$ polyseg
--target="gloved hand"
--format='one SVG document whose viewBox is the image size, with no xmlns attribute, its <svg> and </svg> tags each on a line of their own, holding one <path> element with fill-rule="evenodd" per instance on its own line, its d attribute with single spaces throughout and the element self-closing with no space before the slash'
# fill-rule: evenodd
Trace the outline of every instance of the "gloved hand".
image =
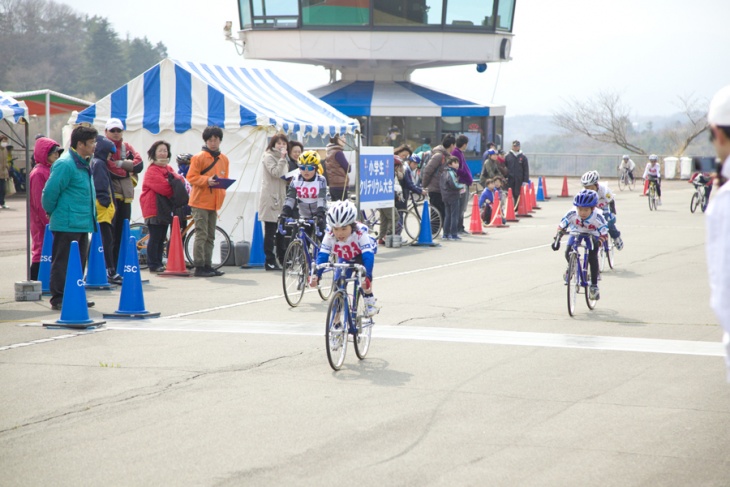
<svg viewBox="0 0 730 487">
<path fill-rule="evenodd" d="M 561 245 L 561 241 L 559 240 L 555 240 L 551 246 L 551 247 L 553 251 L 557 251 L 559 250 Z"/>
</svg>

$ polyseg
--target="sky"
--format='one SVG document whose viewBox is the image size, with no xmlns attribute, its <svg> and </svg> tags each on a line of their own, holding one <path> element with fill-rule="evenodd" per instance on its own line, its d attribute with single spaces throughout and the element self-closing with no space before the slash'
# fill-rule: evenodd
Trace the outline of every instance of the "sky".
<svg viewBox="0 0 730 487">
<path fill-rule="evenodd" d="M 550 115 L 564 108 L 570 100 L 585 101 L 602 92 L 617 93 L 634 116 L 666 116 L 680 111 L 679 97 L 696 99 L 701 107 L 705 108 L 713 94 L 723 86 L 730 84 L 730 0 L 517 0 L 510 63 L 491 63 L 485 73 L 478 73 L 474 65 L 416 70 L 411 81 L 475 101 L 506 106 L 508 117 L 519 115 Z M 268 67 L 298 89 L 308 90 L 328 83 L 329 72 L 321 67 L 243 59 L 232 43 L 224 41 L 223 26 L 228 19 L 233 22 L 235 32 L 240 25 L 237 0 L 180 1 L 176 0 L 126 0 L 119 2 L 92 0 L 55 0 L 70 6 L 80 13 L 106 17 L 120 36 L 147 37 L 153 44 L 164 42 L 172 59 L 232 66 Z M 458 90 L 453 89 L 458 79 Z"/>
</svg>

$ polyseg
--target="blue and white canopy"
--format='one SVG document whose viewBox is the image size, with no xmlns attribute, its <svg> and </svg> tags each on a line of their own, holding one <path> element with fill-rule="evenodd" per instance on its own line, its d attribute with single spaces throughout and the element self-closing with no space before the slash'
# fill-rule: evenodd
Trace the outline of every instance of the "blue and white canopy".
<svg viewBox="0 0 730 487">
<path fill-rule="evenodd" d="M 28 118 L 28 108 L 24 102 L 20 102 L 0 91 L 0 120 L 5 120 L 11 123 L 18 123 L 21 118 Z"/>
<path fill-rule="evenodd" d="M 269 70 L 238 67 L 226 67 L 166 59 L 69 120 L 71 124 L 87 122 L 93 124 L 113 118 L 121 119 L 127 130 L 145 129 L 154 134 L 167 130 L 183 133 L 192 128 L 202 131 L 206 126 L 215 125 L 225 129 L 234 129 L 246 126 L 271 127 L 288 133 L 299 132 L 315 136 L 351 133 L 359 129 L 359 124 L 315 97 L 295 89 L 279 78 Z"/>
<path fill-rule="evenodd" d="M 377 81 L 342 81 L 314 89 L 309 92 L 349 116 L 386 116 L 427 117 L 468 116 L 472 117 L 504 114 L 504 107 L 492 107 L 446 94 L 411 82 Z"/>
</svg>

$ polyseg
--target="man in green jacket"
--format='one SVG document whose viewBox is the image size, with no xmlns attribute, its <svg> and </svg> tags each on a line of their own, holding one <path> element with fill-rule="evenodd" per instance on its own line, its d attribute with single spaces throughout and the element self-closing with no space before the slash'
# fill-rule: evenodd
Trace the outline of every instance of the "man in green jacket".
<svg viewBox="0 0 730 487">
<path fill-rule="evenodd" d="M 42 206 L 50 218 L 50 228 L 53 234 L 52 260 L 50 278 L 51 304 L 53 310 L 61 310 L 69 255 L 72 241 L 78 242 L 83 270 L 86 263 L 89 241 L 89 234 L 95 231 L 96 214 L 95 191 L 89 165 L 96 145 L 97 130 L 93 127 L 77 126 L 71 134 L 71 149 L 67 151 L 54 163 L 48 180 L 42 194 Z M 87 302 L 89 307 L 93 306 L 94 302 Z"/>
</svg>

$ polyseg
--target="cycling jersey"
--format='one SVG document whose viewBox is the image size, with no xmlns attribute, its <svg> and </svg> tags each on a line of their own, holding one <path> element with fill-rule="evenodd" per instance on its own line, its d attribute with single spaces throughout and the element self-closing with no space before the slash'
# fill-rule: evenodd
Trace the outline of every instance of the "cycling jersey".
<svg viewBox="0 0 730 487">
<path fill-rule="evenodd" d="M 633 160 L 629 159 L 628 161 L 624 160 L 621 161 L 620 165 L 620 169 L 625 169 L 631 172 L 632 171 L 634 170 L 636 166 Z"/>
<path fill-rule="evenodd" d="M 579 216 L 576 209 L 572 209 L 563 217 L 559 225 L 562 230 L 567 230 L 572 235 L 576 236 L 582 234 L 588 234 L 597 237 L 607 236 L 608 232 L 608 227 L 605 219 L 600 211 L 595 210 L 583 221 Z"/>
<path fill-rule="evenodd" d="M 614 195 L 608 187 L 606 183 L 598 183 L 596 192 L 598 195 L 598 202 L 597 207 L 601 209 L 602 211 L 610 213 L 610 209 L 609 205 L 614 199 Z"/>
<path fill-rule="evenodd" d="M 356 228 L 345 241 L 338 241 L 335 236 L 333 230 L 328 226 L 321 244 L 320 250 L 317 259 L 317 264 L 322 264 L 327 262 L 331 253 L 334 253 L 342 261 L 353 263 L 360 255 L 368 277 L 372 279 L 374 263 L 374 254 L 376 251 L 376 242 L 368 233 L 368 227 L 361 223 L 356 222 Z M 321 277 L 321 270 L 317 275 Z"/>
<path fill-rule="evenodd" d="M 300 217 L 308 219 L 313 217 L 318 214 L 323 217 L 326 207 L 326 202 L 327 184 L 325 178 L 321 175 L 317 174 L 310 180 L 305 180 L 301 174 L 293 178 L 287 190 L 287 197 L 284 206 L 292 210 L 298 207 Z M 284 213 L 288 213 L 285 208 Z"/>
<path fill-rule="evenodd" d="M 645 179 L 649 176 L 659 179 L 661 178 L 661 173 L 660 175 L 661 169 L 659 163 L 653 164 L 650 162 L 647 164 L 642 178 Z"/>
</svg>

